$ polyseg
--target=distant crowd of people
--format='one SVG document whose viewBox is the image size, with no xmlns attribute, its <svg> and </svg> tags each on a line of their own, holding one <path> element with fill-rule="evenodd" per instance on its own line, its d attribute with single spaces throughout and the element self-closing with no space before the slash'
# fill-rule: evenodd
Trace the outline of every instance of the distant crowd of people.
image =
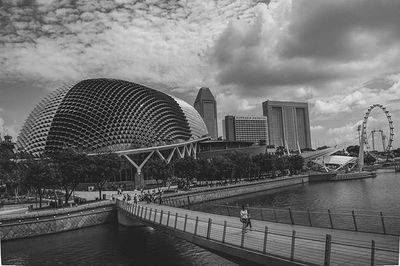
<svg viewBox="0 0 400 266">
<path fill-rule="evenodd" d="M 162 204 L 162 193 L 164 192 L 160 191 L 156 192 L 156 190 L 148 191 L 150 190 L 144 191 L 143 189 L 139 192 L 140 191 L 135 191 L 132 193 L 123 193 L 122 189 L 118 189 L 117 191 L 118 195 L 122 195 L 123 202 L 124 201 L 130 202 L 133 201 L 135 205 L 136 204 L 141 201 L 145 201 L 148 203 L 154 202 L 155 203 Z"/>
</svg>

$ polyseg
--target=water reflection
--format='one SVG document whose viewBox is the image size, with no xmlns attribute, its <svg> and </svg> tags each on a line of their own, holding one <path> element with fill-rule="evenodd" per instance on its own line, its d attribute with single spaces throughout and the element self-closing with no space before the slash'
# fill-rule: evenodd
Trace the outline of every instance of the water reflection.
<svg viewBox="0 0 400 266">
<path fill-rule="evenodd" d="M 382 212 L 387 214 L 398 215 L 400 212 L 400 192 L 400 173 L 388 172 L 378 173 L 376 178 L 334 182 L 327 182 L 304 184 L 297 185 L 287 188 L 282 188 L 261 192 L 215 201 L 214 200 L 213 204 L 248 205 L 252 207 L 275 208 L 286 208 L 290 207 L 294 210 L 306 210 L 325 211 L 329 209 L 336 212 L 354 210 L 358 212 Z M 208 211 L 214 209 L 211 205 L 207 203 L 196 207 L 200 210 Z"/>
<path fill-rule="evenodd" d="M 28 239 L 3 242 L 3 264 L 28 265 L 148 265 L 238 265 L 230 261 L 186 241 L 182 240 L 152 229 L 148 227 L 129 228 L 111 224 L 103 225 L 57 234 L 32 238 Z"/>
</svg>

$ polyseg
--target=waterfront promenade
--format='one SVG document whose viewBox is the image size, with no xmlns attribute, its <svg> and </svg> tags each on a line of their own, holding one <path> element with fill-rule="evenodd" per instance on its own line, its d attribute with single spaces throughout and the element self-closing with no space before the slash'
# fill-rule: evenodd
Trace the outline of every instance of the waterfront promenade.
<svg viewBox="0 0 400 266">
<path fill-rule="evenodd" d="M 343 231 L 339 230 L 290 225 L 253 220 L 253 231 L 243 234 L 241 228 L 241 224 L 238 218 L 189 210 L 162 205 L 141 203 L 136 206 L 127 202 L 117 201 L 119 221 L 128 225 L 130 220 L 134 223 L 140 222 L 147 225 L 165 230 L 172 234 L 209 249 L 258 263 L 269 263 L 277 265 L 291 264 L 320 265 L 397 265 L 398 261 L 399 237 L 367 233 Z"/>
</svg>

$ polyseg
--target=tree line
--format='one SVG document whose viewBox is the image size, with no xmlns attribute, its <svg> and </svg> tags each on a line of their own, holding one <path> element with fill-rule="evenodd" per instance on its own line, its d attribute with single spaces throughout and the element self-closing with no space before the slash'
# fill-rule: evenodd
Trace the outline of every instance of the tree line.
<svg viewBox="0 0 400 266">
<path fill-rule="evenodd" d="M 89 156 L 85 153 L 77 151 L 73 149 L 67 149 L 51 152 L 45 152 L 37 157 L 23 152 L 13 153 L 10 149 L 0 148 L 0 183 L 3 194 L 18 196 L 21 192 L 31 194 L 32 191 L 39 200 L 39 206 L 42 207 L 42 201 L 44 194 L 52 189 L 57 196 L 56 190 L 64 190 L 64 202 L 68 203 L 69 199 L 79 183 L 88 180 L 96 184 L 99 191 L 99 199 L 105 184 L 110 177 L 119 173 L 119 158 L 116 154 L 108 153 L 101 154 L 94 156 Z"/>
<path fill-rule="evenodd" d="M 161 185 L 165 186 L 175 178 L 185 182 L 185 186 L 189 184 L 194 180 L 199 182 L 219 180 L 220 181 L 232 181 L 236 182 L 245 179 L 257 179 L 265 177 L 272 177 L 285 174 L 294 174 L 299 172 L 303 169 L 304 159 L 299 155 L 290 155 L 292 156 L 269 154 L 260 154 L 255 156 L 251 156 L 242 153 L 234 152 L 223 156 L 219 156 L 212 158 L 201 158 L 195 159 L 192 157 L 187 157 L 173 161 L 169 165 L 162 160 L 157 158 L 150 159 L 144 168 L 144 173 L 148 179 L 152 179 L 156 180 L 157 185 Z"/>
<path fill-rule="evenodd" d="M 26 194 L 35 194 L 41 208 L 44 195 L 50 191 L 57 195 L 56 191 L 63 191 L 64 203 L 68 202 L 79 183 L 92 183 L 96 184 L 100 199 L 106 183 L 121 172 L 121 158 L 111 152 L 90 156 L 83 152 L 70 148 L 49 152 L 45 152 L 37 156 L 22 152 L 14 153 L 11 149 L 0 146 L 0 184 L 3 194 L 17 196 L 21 193 Z M 262 154 L 251 156 L 241 153 L 234 152 L 229 154 L 212 158 L 199 158 L 187 157 L 174 160 L 169 164 L 158 158 L 152 158 L 146 164 L 142 173 L 146 179 L 155 179 L 158 186 L 166 186 L 167 184 L 178 183 L 188 186 L 194 180 L 200 182 L 217 180 L 226 182 L 231 181 L 235 182 L 239 180 L 260 178 L 299 172 L 303 166 L 304 160 L 300 155 L 287 156 L 282 153 L 272 154 Z"/>
</svg>

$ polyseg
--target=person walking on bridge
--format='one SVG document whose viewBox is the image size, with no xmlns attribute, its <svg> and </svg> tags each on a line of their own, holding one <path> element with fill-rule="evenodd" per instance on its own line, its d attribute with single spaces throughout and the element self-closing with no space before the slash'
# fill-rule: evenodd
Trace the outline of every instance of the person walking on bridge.
<svg viewBox="0 0 400 266">
<path fill-rule="evenodd" d="M 242 230 L 245 234 L 247 232 L 247 228 L 250 224 L 250 228 L 251 230 L 251 226 L 250 217 L 248 212 L 245 208 L 243 204 L 240 213 L 240 220 L 242 223 L 243 225 Z"/>
</svg>

